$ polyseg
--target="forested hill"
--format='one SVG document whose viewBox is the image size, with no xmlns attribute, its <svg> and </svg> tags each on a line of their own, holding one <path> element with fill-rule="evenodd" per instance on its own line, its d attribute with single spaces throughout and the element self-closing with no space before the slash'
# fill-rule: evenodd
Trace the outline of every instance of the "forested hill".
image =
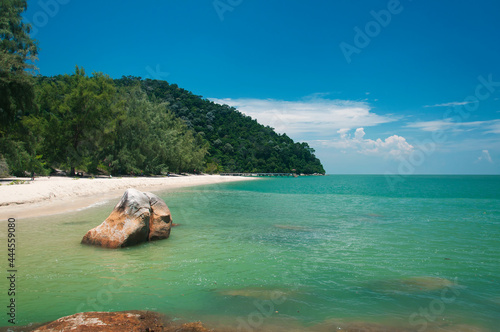
<svg viewBox="0 0 500 332">
<path fill-rule="evenodd" d="M 114 80 L 100 72 L 88 77 L 83 68 L 77 66 L 74 74 L 59 75 L 54 77 L 38 77 L 33 80 L 33 105 L 20 112 L 13 111 L 7 122 L 0 122 L 0 176 L 11 174 L 18 176 L 34 173 L 42 175 L 61 170 L 73 175 L 80 171 L 89 174 L 142 174 L 146 175 L 187 172 L 254 172 L 324 174 L 324 169 L 307 143 L 296 143 L 286 135 L 280 135 L 231 107 L 217 104 L 167 82 L 129 77 Z"/>
<path fill-rule="evenodd" d="M 140 83 L 142 90 L 146 92 L 152 101 L 166 103 L 171 111 L 185 122 L 187 126 L 205 139 L 209 144 L 205 171 L 212 172 L 220 171 L 229 172 L 293 172 L 309 174 L 317 173 L 324 174 L 324 169 L 319 159 L 315 157 L 313 149 L 306 143 L 296 143 L 285 134 L 277 134 L 271 127 L 262 125 L 250 117 L 243 114 L 236 109 L 225 105 L 220 105 L 196 95 L 173 84 L 163 81 L 146 79 L 142 80 L 136 77 L 124 77 L 113 81 L 120 87 L 131 87 Z"/>
</svg>

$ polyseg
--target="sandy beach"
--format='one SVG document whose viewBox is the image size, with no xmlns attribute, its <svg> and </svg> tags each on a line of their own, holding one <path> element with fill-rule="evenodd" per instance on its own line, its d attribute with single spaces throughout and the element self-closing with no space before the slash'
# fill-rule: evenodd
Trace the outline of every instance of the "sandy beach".
<svg viewBox="0 0 500 332">
<path fill-rule="evenodd" d="M 103 201 L 107 201 L 119 198 L 127 188 L 135 188 L 142 191 L 149 191 L 153 192 L 194 186 L 239 181 L 248 181 L 256 178 L 238 177 L 231 177 L 215 175 L 189 175 L 191 176 L 163 177 L 145 177 L 87 178 L 49 177 L 39 177 L 33 181 L 28 178 L 2 179 L 0 187 L 0 220 L 6 219 L 10 217 L 23 218 L 48 215 L 62 213 L 84 208 Z M 16 180 L 23 183 L 9 184 Z"/>
</svg>

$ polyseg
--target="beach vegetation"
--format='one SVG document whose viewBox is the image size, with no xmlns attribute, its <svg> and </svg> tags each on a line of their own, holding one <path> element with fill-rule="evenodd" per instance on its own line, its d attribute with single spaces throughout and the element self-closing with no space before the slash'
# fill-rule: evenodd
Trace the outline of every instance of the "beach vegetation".
<svg viewBox="0 0 500 332">
<path fill-rule="evenodd" d="M 145 92 L 138 86 L 127 88 L 120 88 L 119 104 L 122 105 L 120 116 L 117 120 L 113 143 L 104 147 L 102 156 L 108 171 L 113 174 L 150 174 L 158 175 L 170 172 L 192 172 L 203 167 L 204 158 L 208 149 L 208 143 L 199 135 L 190 130 L 185 123 L 171 112 L 166 103 L 150 100 Z"/>
<path fill-rule="evenodd" d="M 22 180 L 14 180 L 7 184 L 8 185 L 15 185 L 28 184 L 32 183 L 30 181 Z"/>
<path fill-rule="evenodd" d="M 87 170 L 95 170 L 99 162 L 99 152 L 108 144 L 112 144 L 112 133 L 114 129 L 117 116 L 119 112 L 116 101 L 116 89 L 111 79 L 102 73 L 93 73 L 92 77 L 87 76 L 84 69 L 77 66 L 73 75 L 68 74 L 51 78 L 40 78 L 37 87 L 37 107 L 35 115 L 39 122 L 44 124 L 46 129 L 43 134 L 43 153 L 50 163 L 70 170 L 70 176 L 74 176 L 77 168 L 83 168 Z"/>
</svg>

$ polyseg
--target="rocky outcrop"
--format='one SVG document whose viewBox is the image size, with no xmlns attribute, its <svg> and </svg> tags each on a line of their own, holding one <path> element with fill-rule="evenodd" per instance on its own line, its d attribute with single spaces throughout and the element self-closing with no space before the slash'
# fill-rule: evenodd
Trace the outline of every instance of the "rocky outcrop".
<svg viewBox="0 0 500 332">
<path fill-rule="evenodd" d="M 144 242 L 169 238 L 172 222 L 170 211 L 164 201 L 157 196 L 149 192 L 144 193 L 132 188 L 126 191 L 119 202 L 106 220 L 100 225 L 88 231 L 82 239 L 82 244 L 94 245 L 109 248 L 115 248 L 131 246 Z"/>
<path fill-rule="evenodd" d="M 127 312 L 97 312 L 79 313 L 69 316 L 63 317 L 39 328 L 34 332 L 65 331 L 108 331 L 112 332 L 133 331 L 145 331 L 149 327 L 155 327 L 155 330 L 161 330 L 163 327 L 162 320 L 157 314 L 137 311 L 138 312 L 131 311 Z"/>
<path fill-rule="evenodd" d="M 147 311 L 125 311 L 121 312 L 92 312 L 80 313 L 64 317 L 38 328 L 33 332 L 52 332 L 56 331 L 61 332 L 75 331 L 98 332 L 104 331 L 111 332 L 121 332 L 125 331 L 138 332 L 150 331 L 165 332 L 209 332 L 210 330 L 204 328 L 202 324 L 198 322 L 179 325 L 175 325 L 168 321 L 159 313 Z"/>
</svg>

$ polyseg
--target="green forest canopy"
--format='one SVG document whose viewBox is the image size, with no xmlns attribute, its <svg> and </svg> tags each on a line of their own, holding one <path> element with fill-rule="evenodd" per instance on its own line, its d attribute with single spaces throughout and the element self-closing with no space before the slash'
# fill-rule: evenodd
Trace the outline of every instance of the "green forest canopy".
<svg viewBox="0 0 500 332">
<path fill-rule="evenodd" d="M 175 84 L 170 84 L 165 81 L 153 80 L 142 80 L 136 77 L 124 77 L 114 81 L 119 86 L 132 86 L 138 83 L 151 99 L 168 104 L 169 109 L 178 117 L 182 119 L 190 129 L 203 137 L 209 144 L 208 154 L 205 159 L 209 169 L 218 167 L 227 172 L 270 172 L 275 173 L 282 172 L 286 173 L 293 172 L 309 174 L 317 173 L 324 174 L 325 172 L 319 160 L 315 157 L 313 149 L 309 147 L 307 143 L 296 143 L 285 134 L 281 135 L 276 133 L 273 128 L 261 125 L 257 121 L 226 105 L 220 105 L 205 99 L 179 87 Z"/>
<path fill-rule="evenodd" d="M 285 134 L 281 135 L 229 106 L 216 104 L 179 87 L 163 81 L 126 77 L 114 80 L 99 72 L 88 77 L 83 69 L 76 67 L 75 74 L 50 77 L 37 77 L 35 86 L 36 106 L 21 117 L 10 137 L 16 143 L 9 149 L 2 150 L 13 173 L 19 175 L 34 171 L 39 174 L 46 174 L 55 168 L 67 170 L 73 175 L 77 171 L 84 171 L 91 174 L 164 174 L 168 172 L 223 172 L 324 173 L 323 167 L 307 143 L 296 143 Z"/>
</svg>

